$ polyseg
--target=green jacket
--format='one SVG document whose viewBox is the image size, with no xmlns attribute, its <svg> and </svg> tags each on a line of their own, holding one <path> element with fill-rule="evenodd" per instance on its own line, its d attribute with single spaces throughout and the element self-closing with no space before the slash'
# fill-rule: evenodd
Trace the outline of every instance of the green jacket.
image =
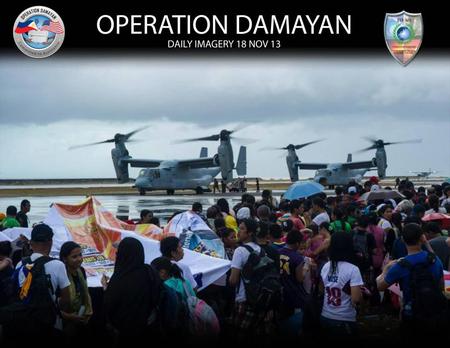
<svg viewBox="0 0 450 348">
<path fill-rule="evenodd" d="M 11 217 L 7 217 L 3 220 L 2 225 L 2 227 L 6 229 L 7 228 L 21 227 L 20 226 L 20 224 L 15 218 Z"/>
<path fill-rule="evenodd" d="M 333 222 L 330 225 L 334 233 L 335 232 L 349 232 L 351 231 L 351 227 L 349 223 L 348 222 L 344 222 L 344 226 L 343 227 L 342 221 L 337 220 Z"/>
</svg>

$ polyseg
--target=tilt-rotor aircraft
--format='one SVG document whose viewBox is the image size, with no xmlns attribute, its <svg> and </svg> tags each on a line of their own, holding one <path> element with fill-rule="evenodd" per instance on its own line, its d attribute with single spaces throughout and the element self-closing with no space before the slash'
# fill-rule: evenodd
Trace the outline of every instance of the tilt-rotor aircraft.
<svg viewBox="0 0 450 348">
<path fill-rule="evenodd" d="M 126 134 L 115 134 L 114 138 L 98 142 L 75 146 L 68 148 L 71 149 L 107 143 L 114 143 L 114 147 L 111 151 L 111 155 L 115 170 L 117 179 L 119 183 L 125 183 L 130 181 L 128 166 L 140 168 L 143 168 L 135 180 L 135 186 L 141 195 L 145 195 L 146 191 L 162 190 L 166 190 L 168 195 L 173 195 L 176 190 L 195 190 L 198 195 L 209 190 L 209 185 L 218 174 L 222 172 L 222 179 L 228 182 L 229 176 L 224 178 L 223 173 L 227 174 L 234 169 L 233 154 L 229 138 L 219 145 L 218 153 L 212 157 L 208 157 L 208 151 L 206 147 L 202 147 L 199 158 L 189 159 L 175 159 L 169 160 L 147 159 L 136 159 L 129 155 L 129 152 L 124 143 L 133 142 L 131 138 L 134 134 L 147 128 L 143 127 L 135 130 Z M 246 148 L 241 146 L 237 165 L 236 169 L 239 175 L 246 175 Z M 221 134 L 231 134 L 233 131 L 222 130 Z"/>
<path fill-rule="evenodd" d="M 299 169 L 308 170 L 317 170 L 313 180 L 326 186 L 346 185 L 353 180 L 357 182 L 361 181 L 365 173 L 370 170 L 377 169 L 379 178 L 382 179 L 386 177 L 387 159 L 385 146 L 397 144 L 410 143 L 418 143 L 422 141 L 419 139 L 397 142 L 385 142 L 381 139 L 365 138 L 372 143 L 372 145 L 357 152 L 363 152 L 371 150 L 376 150 L 373 160 L 353 162 L 351 154 L 348 153 L 347 162 L 329 163 L 308 163 L 300 161 L 296 153 L 296 150 L 317 142 L 321 140 L 314 141 L 299 145 L 289 145 L 280 149 L 288 151 L 286 160 L 291 181 L 295 182 L 299 179 L 298 173 Z"/>
</svg>

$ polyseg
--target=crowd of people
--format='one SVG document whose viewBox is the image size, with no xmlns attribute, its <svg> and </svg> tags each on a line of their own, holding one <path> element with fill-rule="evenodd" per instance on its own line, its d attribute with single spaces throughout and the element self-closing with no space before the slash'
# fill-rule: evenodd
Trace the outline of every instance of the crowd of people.
<svg viewBox="0 0 450 348">
<path fill-rule="evenodd" d="M 127 237 L 119 243 L 112 278 L 103 277 L 102 288 L 88 288 L 82 261 L 82 248 L 72 240 L 61 245 L 59 260 L 49 257 L 53 235 L 52 229 L 43 223 L 33 226 L 30 241 L 22 239 L 16 243 L 0 242 L 0 323 L 2 330 L 0 342 L 16 342 L 24 327 L 34 337 L 50 334 L 53 339 L 76 345 L 84 338 L 93 338 L 118 345 L 152 341 L 156 336 L 172 340 L 180 338 L 187 342 L 201 336 L 226 342 L 254 342 L 257 338 L 269 342 L 286 340 L 365 339 L 362 325 L 366 316 L 389 317 L 387 326 L 372 334 L 378 339 L 389 333 L 389 338 L 410 339 L 448 335 L 449 315 L 444 288 L 444 271 L 450 271 L 450 240 L 445 220 L 426 221 L 429 214 L 450 214 L 450 183 L 417 189 L 408 179 L 398 182 L 399 198 L 367 201 L 361 199 L 362 194 L 382 189 L 376 177 L 360 185 L 354 182 L 345 187 L 337 187 L 334 195 L 318 194 L 310 198 L 277 201 L 268 190 L 263 190 L 260 199 L 249 193 L 244 193 L 240 202 L 231 208 L 227 199 L 221 198 L 204 212 L 201 203 L 193 203 L 191 212 L 198 213 L 223 242 L 225 253 L 231 264 L 230 269 L 225 276 L 205 288 L 200 287 L 190 269 L 183 262 L 184 252 L 180 240 L 173 235 L 160 241 L 161 256 L 146 264 L 142 244 L 136 239 Z M 0 227 L 28 226 L 29 201 L 23 200 L 19 214 L 14 206 L 8 207 Z M 159 223 L 150 210 L 141 211 L 140 223 Z"/>
</svg>

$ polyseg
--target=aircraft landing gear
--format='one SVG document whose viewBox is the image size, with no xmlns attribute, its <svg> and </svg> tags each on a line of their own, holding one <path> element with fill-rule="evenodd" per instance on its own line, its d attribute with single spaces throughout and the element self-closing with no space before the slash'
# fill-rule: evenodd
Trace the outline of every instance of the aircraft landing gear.
<svg viewBox="0 0 450 348">
<path fill-rule="evenodd" d="M 169 189 L 165 192 L 167 192 L 167 195 L 174 195 L 175 191 L 176 190 L 170 189 Z"/>
<path fill-rule="evenodd" d="M 197 187 L 195 190 L 197 195 L 198 194 L 199 196 L 199 194 L 203 194 L 204 192 L 204 191 L 201 187 Z"/>
<path fill-rule="evenodd" d="M 142 196 L 146 194 L 146 193 L 145 189 L 139 189 L 139 194 Z"/>
</svg>

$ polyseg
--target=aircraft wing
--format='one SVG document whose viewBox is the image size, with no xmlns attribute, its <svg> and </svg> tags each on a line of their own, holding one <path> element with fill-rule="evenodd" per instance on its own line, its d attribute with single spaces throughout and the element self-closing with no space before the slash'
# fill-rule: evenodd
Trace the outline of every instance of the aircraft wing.
<svg viewBox="0 0 450 348">
<path fill-rule="evenodd" d="M 342 167 L 346 169 L 364 169 L 369 168 L 376 167 L 376 163 L 375 165 L 374 161 L 360 161 L 358 162 L 352 162 L 342 163 Z"/>
<path fill-rule="evenodd" d="M 201 168 L 214 167 L 218 167 L 217 163 L 215 163 L 214 158 L 210 157 L 204 157 L 200 158 L 183 160 L 178 160 L 178 166 L 183 166 L 193 168 Z"/>
<path fill-rule="evenodd" d="M 326 163 L 311 163 L 297 162 L 298 167 L 299 169 L 312 170 L 322 169 L 327 168 L 328 164 Z"/>
<path fill-rule="evenodd" d="M 129 159 L 122 159 L 121 162 L 125 163 L 130 164 L 131 167 L 135 167 L 150 168 L 159 167 L 162 161 L 162 160 L 141 159 L 137 159 L 131 158 Z"/>
</svg>

